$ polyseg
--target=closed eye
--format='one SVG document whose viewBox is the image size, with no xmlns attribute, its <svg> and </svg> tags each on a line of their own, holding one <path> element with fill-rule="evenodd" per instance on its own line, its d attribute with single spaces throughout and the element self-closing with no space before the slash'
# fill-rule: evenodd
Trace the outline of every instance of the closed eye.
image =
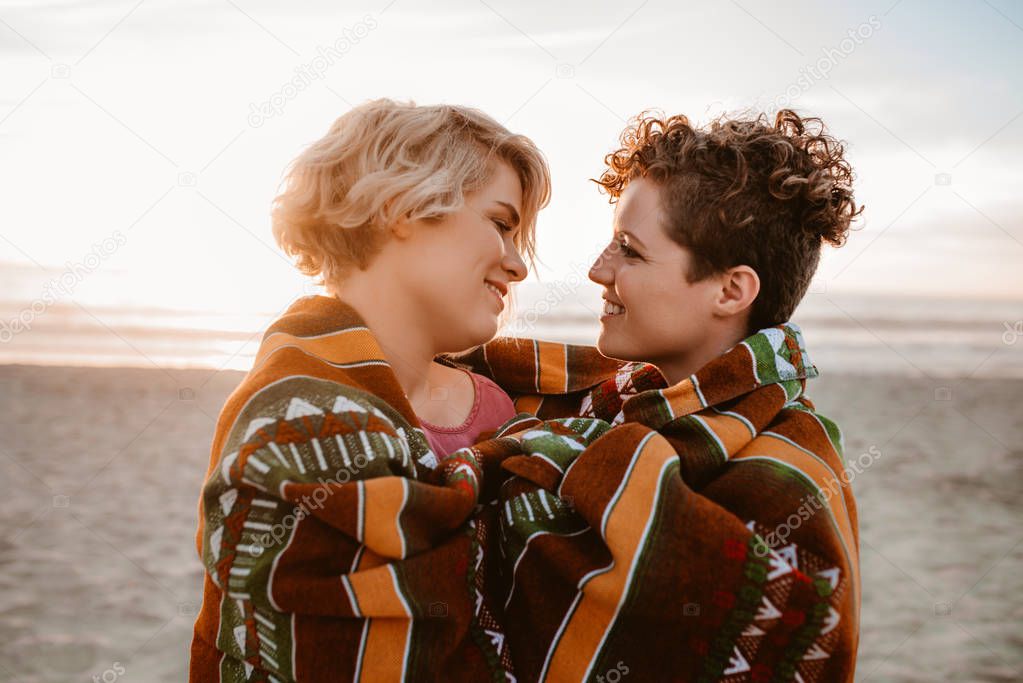
<svg viewBox="0 0 1023 683">
<path fill-rule="evenodd" d="M 513 232 L 515 229 L 503 221 L 498 219 L 492 219 L 492 221 L 498 228 L 502 233 L 506 233 Z"/>
</svg>

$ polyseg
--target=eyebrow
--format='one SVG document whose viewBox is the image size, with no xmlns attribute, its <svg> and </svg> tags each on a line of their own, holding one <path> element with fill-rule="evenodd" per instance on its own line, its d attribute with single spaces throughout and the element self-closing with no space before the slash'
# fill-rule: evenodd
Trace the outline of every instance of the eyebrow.
<svg viewBox="0 0 1023 683">
<path fill-rule="evenodd" d="M 495 202 L 508 210 L 510 214 L 511 218 L 512 227 L 517 227 L 520 221 L 520 217 L 518 212 L 514 206 L 509 203 L 501 201 Z"/>
</svg>

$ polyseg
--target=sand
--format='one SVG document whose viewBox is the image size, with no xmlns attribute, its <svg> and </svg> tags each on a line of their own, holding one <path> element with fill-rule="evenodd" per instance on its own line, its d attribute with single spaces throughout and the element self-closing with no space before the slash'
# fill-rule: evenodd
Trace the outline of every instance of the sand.
<svg viewBox="0 0 1023 683">
<path fill-rule="evenodd" d="M 192 626 L 200 598 L 202 569 L 194 549 L 197 498 L 209 458 L 208 448 L 221 404 L 242 376 L 236 372 L 0 366 L 0 681 L 184 681 Z M 845 432 L 847 455 L 854 458 L 874 447 L 880 456 L 853 481 L 860 509 L 863 597 L 858 681 L 1015 681 L 1023 678 L 1023 622 L 1020 513 L 1023 506 L 1023 380 L 933 380 L 825 374 L 811 383 L 808 394 Z"/>
</svg>

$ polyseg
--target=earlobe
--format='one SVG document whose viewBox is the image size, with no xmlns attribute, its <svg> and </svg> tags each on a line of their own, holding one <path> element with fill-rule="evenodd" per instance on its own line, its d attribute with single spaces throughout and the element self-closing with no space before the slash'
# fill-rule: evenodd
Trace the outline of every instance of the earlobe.
<svg viewBox="0 0 1023 683">
<path fill-rule="evenodd" d="M 400 240 L 408 239 L 412 234 L 412 227 L 407 217 L 401 217 L 391 224 L 390 230 L 394 237 L 398 238 Z"/>
</svg>

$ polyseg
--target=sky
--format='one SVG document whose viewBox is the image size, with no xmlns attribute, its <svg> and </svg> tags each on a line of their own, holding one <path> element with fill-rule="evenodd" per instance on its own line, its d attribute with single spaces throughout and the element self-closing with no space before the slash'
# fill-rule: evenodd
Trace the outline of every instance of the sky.
<svg viewBox="0 0 1023 683">
<path fill-rule="evenodd" d="M 686 114 L 700 124 L 722 113 L 749 109 L 772 112 L 785 105 L 823 118 L 834 135 L 846 141 L 865 215 L 842 249 L 826 248 L 813 290 L 1020 299 L 1023 288 L 1022 164 L 1023 134 L 1023 6 L 1002 0 L 934 3 L 915 0 L 851 3 L 795 2 L 502 2 L 487 0 L 270 3 L 242 0 L 203 2 L 46 2 L 0 1 L 0 267 L 41 288 L 62 271 L 76 272 L 73 296 L 120 306 L 249 311 L 275 310 L 308 288 L 270 236 L 270 206 L 288 162 L 352 105 L 377 97 L 478 106 L 514 131 L 530 136 L 549 158 L 553 176 L 553 201 L 538 220 L 539 276 L 544 283 L 582 275 L 611 235 L 611 209 L 592 181 L 629 118 L 646 109 Z M 297 92 L 284 86 L 301 73 L 310 84 Z"/>
</svg>

